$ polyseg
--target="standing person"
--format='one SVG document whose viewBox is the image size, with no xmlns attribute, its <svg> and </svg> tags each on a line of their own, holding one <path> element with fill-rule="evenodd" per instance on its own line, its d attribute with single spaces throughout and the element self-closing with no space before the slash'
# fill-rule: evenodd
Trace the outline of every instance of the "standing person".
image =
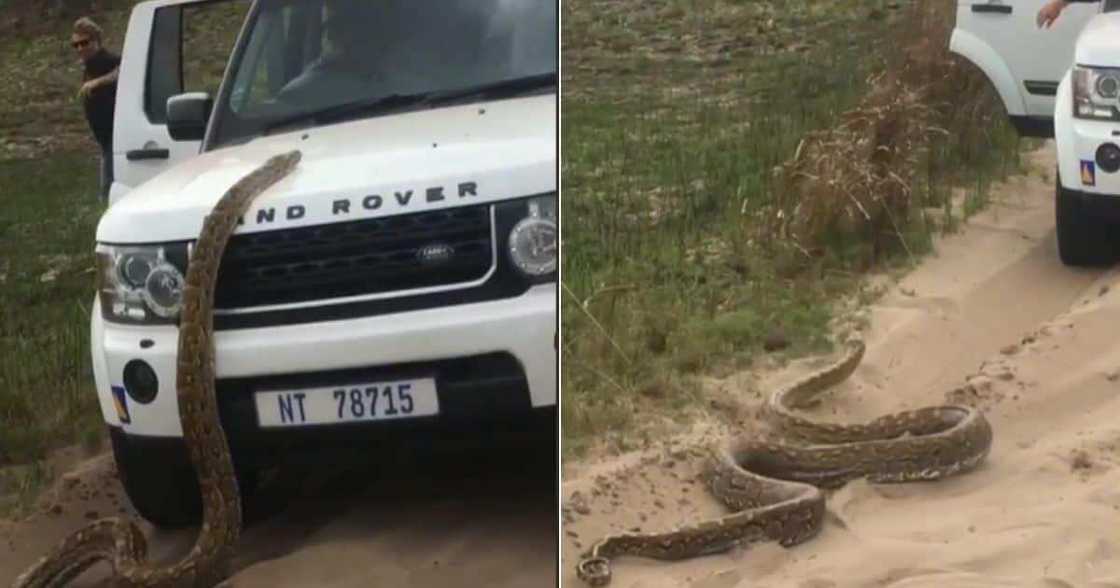
<svg viewBox="0 0 1120 588">
<path fill-rule="evenodd" d="M 1101 0 L 1049 0 L 1040 10 L 1036 19 L 1037 25 L 1040 27 L 1050 28 L 1052 24 L 1059 16 L 1062 11 L 1071 3 L 1095 3 Z"/>
<path fill-rule="evenodd" d="M 71 43 L 83 65 L 82 83 L 77 96 L 83 101 L 85 116 L 95 139 L 101 148 L 100 199 L 107 200 L 113 178 L 112 151 L 112 140 L 113 122 L 120 57 L 102 47 L 102 29 L 91 19 L 83 17 L 74 22 Z"/>
</svg>

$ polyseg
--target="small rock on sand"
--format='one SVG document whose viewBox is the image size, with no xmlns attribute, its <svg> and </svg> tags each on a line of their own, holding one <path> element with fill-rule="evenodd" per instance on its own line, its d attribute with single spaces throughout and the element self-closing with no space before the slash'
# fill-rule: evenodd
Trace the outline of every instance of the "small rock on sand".
<svg viewBox="0 0 1120 588">
<path fill-rule="evenodd" d="M 569 502 L 571 509 L 577 513 L 583 515 L 587 515 L 591 514 L 591 510 L 585 498 L 581 492 L 577 491 L 570 496 Z"/>
<path fill-rule="evenodd" d="M 1072 470 L 1092 469 L 1093 463 L 1088 453 L 1083 450 L 1076 450 L 1072 452 L 1070 465 Z"/>
<path fill-rule="evenodd" d="M 63 483 L 64 489 L 71 489 L 78 485 L 80 481 L 80 478 L 77 473 L 73 472 L 68 472 L 61 477 Z"/>
<path fill-rule="evenodd" d="M 780 350 L 788 347 L 790 343 L 783 331 L 779 329 L 774 329 L 765 338 L 763 342 L 763 349 L 768 352 Z"/>
</svg>

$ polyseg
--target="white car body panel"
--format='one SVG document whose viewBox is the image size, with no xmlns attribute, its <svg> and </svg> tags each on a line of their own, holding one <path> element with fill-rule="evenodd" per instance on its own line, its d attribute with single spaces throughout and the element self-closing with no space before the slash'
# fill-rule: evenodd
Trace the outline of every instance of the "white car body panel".
<svg viewBox="0 0 1120 588">
<path fill-rule="evenodd" d="M 151 47 L 151 29 L 156 10 L 166 7 L 196 4 L 204 0 L 155 0 L 137 4 L 131 13 L 123 44 L 114 117 L 113 163 L 114 177 L 108 202 L 113 205 L 142 183 L 179 163 L 199 154 L 201 141 L 175 141 L 170 137 L 166 125 L 150 121 L 145 113 L 144 106 L 148 58 Z M 128 151 L 143 149 L 168 149 L 168 157 L 129 161 Z"/>
<path fill-rule="evenodd" d="M 1056 149 L 1058 154 L 1071 153 L 1077 142 L 1072 116 L 1056 116 L 1054 121 L 1055 135 L 1054 139 Z M 1069 188 L 1080 185 L 1079 178 L 1079 167 L 1076 157 L 1059 157 L 1057 159 L 1059 177 L 1063 186 Z M 1057 98 L 1055 105 L 1055 111 L 1072 112 L 1072 100 L 1070 90 L 1071 76 L 1068 70 L 1059 86 Z"/>
<path fill-rule="evenodd" d="M 271 156 L 296 148 L 303 152 L 299 167 L 253 202 L 238 233 L 320 224 L 507 199 L 556 191 L 556 96 L 550 95 L 459 106 L 354 121 L 258 138 L 247 144 L 203 153 L 146 182 L 110 209 L 98 224 L 97 241 L 115 243 L 143 243 L 196 239 L 203 217 L 231 185 Z M 477 182 L 477 196 L 460 198 L 455 190 L 460 182 Z M 333 214 L 331 203 L 340 198 L 355 200 L 346 216 Z M 361 199 L 372 194 L 380 195 L 382 204 L 375 211 L 362 208 Z M 443 200 L 428 200 L 426 188 L 444 186 Z M 261 209 L 275 209 L 273 222 L 255 223 Z M 293 204 L 305 207 L 303 216 L 291 220 L 286 212 Z M 413 191 L 407 205 L 400 203 L 409 189 Z"/>
<path fill-rule="evenodd" d="M 1000 95 L 1009 116 L 1052 119 L 1054 106 L 1054 89 L 1073 59 L 1074 42 L 1083 27 L 1100 10 L 1096 4 L 1074 3 L 1067 6 L 1050 28 L 1039 28 L 1036 23 L 1037 13 L 1047 0 L 993 0 L 982 2 L 974 0 L 958 0 L 956 25 L 950 39 L 950 50 L 972 62 L 986 75 Z"/>
<path fill-rule="evenodd" d="M 990 45 L 975 34 L 971 32 L 955 28 L 950 39 L 950 50 L 966 58 L 982 70 L 988 78 L 992 82 L 1002 101 L 1008 114 L 1013 116 L 1026 114 L 1026 108 L 1014 77 L 1006 63 Z"/>
<path fill-rule="evenodd" d="M 1074 54 L 1074 61 L 1079 65 L 1098 67 L 1120 67 L 1120 13 L 1111 12 L 1099 15 L 1088 22 L 1082 31 L 1077 41 Z"/>
<path fill-rule="evenodd" d="M 349 320 L 215 332 L 216 378 L 257 376 L 315 370 L 347 368 L 454 357 L 508 350 L 521 362 L 529 382 L 531 404 L 535 407 L 555 406 L 557 397 L 555 284 L 535 286 L 518 298 Z M 103 365 L 94 367 L 104 421 L 133 435 L 160 436 L 181 436 L 175 382 L 178 329 L 174 327 L 138 327 L 115 325 L 106 330 L 97 304 L 92 315 L 95 358 L 102 358 Z M 110 389 L 123 383 L 109 378 L 107 374 L 120 374 L 126 361 L 140 357 L 154 367 L 159 378 L 159 393 L 151 404 L 128 403 L 130 423 L 121 423 Z M 155 342 L 150 348 L 140 349 L 142 338 Z"/>
</svg>

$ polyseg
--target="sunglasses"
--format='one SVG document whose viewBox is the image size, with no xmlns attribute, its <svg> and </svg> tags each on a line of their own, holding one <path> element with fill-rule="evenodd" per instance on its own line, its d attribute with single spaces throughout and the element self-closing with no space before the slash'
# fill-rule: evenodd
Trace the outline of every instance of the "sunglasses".
<svg viewBox="0 0 1120 588">
<path fill-rule="evenodd" d="M 92 42 L 88 39 L 83 39 L 81 40 L 71 42 L 71 46 L 76 49 L 86 47 Z"/>
</svg>

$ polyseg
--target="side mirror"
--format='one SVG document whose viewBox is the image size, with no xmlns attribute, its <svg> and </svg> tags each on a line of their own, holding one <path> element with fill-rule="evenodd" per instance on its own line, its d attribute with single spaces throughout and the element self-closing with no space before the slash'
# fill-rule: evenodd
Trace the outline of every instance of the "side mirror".
<svg viewBox="0 0 1120 588">
<path fill-rule="evenodd" d="M 167 101 L 167 113 L 166 120 L 169 133 L 173 140 L 178 141 L 199 140 L 203 138 L 208 120 L 213 104 L 213 100 L 207 92 L 191 92 L 172 96 Z"/>
</svg>

